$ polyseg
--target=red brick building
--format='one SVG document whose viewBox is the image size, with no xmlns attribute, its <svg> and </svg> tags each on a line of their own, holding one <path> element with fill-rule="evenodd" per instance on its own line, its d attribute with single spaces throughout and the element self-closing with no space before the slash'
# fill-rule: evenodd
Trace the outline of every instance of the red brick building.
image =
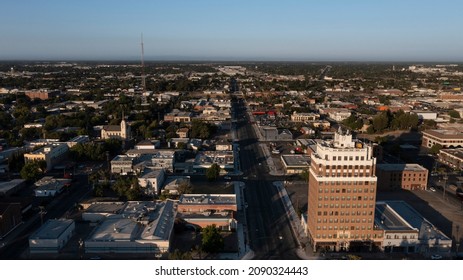
<svg viewBox="0 0 463 280">
<path fill-rule="evenodd" d="M 236 228 L 235 212 L 237 211 L 236 194 L 185 194 L 180 197 L 177 209 L 177 217 L 182 219 L 191 224 L 201 227 L 205 227 L 214 224 L 223 230 L 231 230 Z"/>
<path fill-rule="evenodd" d="M 377 167 L 376 174 L 378 178 L 378 190 L 386 191 L 390 191 L 402 189 L 409 190 L 427 190 L 428 174 L 428 170 L 422 166 L 418 164 L 378 164 Z"/>
</svg>

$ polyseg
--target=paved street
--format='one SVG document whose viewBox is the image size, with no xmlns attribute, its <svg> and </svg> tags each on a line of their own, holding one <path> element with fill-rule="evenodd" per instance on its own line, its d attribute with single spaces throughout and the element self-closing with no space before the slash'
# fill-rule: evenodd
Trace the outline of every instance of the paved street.
<svg viewBox="0 0 463 280">
<path fill-rule="evenodd" d="M 0 249 L 0 259 L 29 259 L 30 257 L 28 253 L 28 237 L 38 229 L 41 225 L 41 218 L 39 214 L 36 214 L 28 220 L 13 232 L 3 241 L 6 245 Z M 46 208 L 46 213 L 43 217 L 43 222 L 49 219 L 54 219 L 63 217 L 72 207 L 84 197 L 86 197 L 91 191 L 91 189 L 87 183 L 87 175 L 84 174 L 76 176 L 69 190 L 67 190 L 52 201 Z"/>
<path fill-rule="evenodd" d="M 265 159 L 265 156 L 260 147 L 253 128 L 247 119 L 237 121 L 237 131 L 240 142 L 240 162 L 244 176 L 248 178 L 245 182 L 246 188 L 244 193 L 246 201 L 248 205 L 247 214 L 248 235 L 250 247 L 254 254 L 254 259 L 298 259 L 297 253 L 298 245 L 296 240 L 291 230 L 291 226 L 288 216 L 278 193 L 277 189 L 273 184 L 274 178 L 268 174 L 269 168 Z M 235 108 L 237 115 L 242 116 L 246 115 L 244 107 Z"/>
</svg>

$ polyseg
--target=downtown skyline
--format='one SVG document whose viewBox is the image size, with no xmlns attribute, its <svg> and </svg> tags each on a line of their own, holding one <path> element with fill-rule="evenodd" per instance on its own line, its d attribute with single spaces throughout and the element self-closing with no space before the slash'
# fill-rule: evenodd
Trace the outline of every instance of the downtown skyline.
<svg viewBox="0 0 463 280">
<path fill-rule="evenodd" d="M 47 1 L 39 3 L 35 1 L 12 1 L 3 4 L 3 12 L 0 28 L 0 60 L 138 60 L 140 56 L 140 36 L 143 32 L 146 60 L 257 60 L 328 61 L 463 61 L 463 39 L 459 34 L 459 27 L 463 25 L 463 20 L 458 13 L 463 8 L 463 4 L 452 1 L 380 1 L 360 1 L 326 1 L 322 3 L 313 1 L 235 1 L 231 2 L 209 1 L 139 1 L 132 3 L 121 1 Z"/>
</svg>

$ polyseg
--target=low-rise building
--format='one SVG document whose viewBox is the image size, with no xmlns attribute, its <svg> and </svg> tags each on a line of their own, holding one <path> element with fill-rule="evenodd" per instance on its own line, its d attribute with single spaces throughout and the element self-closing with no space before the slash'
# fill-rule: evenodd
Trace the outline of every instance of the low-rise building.
<svg viewBox="0 0 463 280">
<path fill-rule="evenodd" d="M 283 129 L 279 132 L 278 136 L 278 140 L 291 140 L 293 139 L 293 135 L 291 131 L 287 129 Z"/>
<path fill-rule="evenodd" d="M 164 121 L 169 122 L 180 122 L 187 123 L 191 122 L 192 113 L 191 112 L 181 111 L 174 109 L 173 111 L 164 115 Z"/>
<path fill-rule="evenodd" d="M 55 97 L 61 93 L 58 91 L 52 91 L 44 89 L 39 89 L 41 90 L 30 90 L 25 92 L 25 95 L 29 97 L 31 100 L 36 99 L 44 100 L 51 99 Z"/>
<path fill-rule="evenodd" d="M 174 172 L 175 159 L 175 155 L 176 151 L 172 150 L 157 150 L 157 153 L 151 155 L 151 159 L 147 163 L 146 167 L 152 168 L 155 169 L 163 169 L 168 172 Z"/>
<path fill-rule="evenodd" d="M 234 155 L 233 151 L 201 151 L 196 155 L 193 167 L 194 173 L 205 173 L 207 169 L 211 167 L 214 163 L 220 166 L 221 172 L 227 173 L 228 172 L 233 172 L 235 168 Z"/>
<path fill-rule="evenodd" d="M 320 113 L 323 114 L 327 115 L 330 118 L 336 121 L 342 121 L 346 119 L 351 116 L 351 112 L 349 109 L 343 108 L 326 108 L 324 109 L 320 109 Z"/>
<path fill-rule="evenodd" d="M 414 113 L 418 116 L 420 120 L 436 120 L 438 115 L 437 112 L 422 111 L 418 111 L 414 110 L 411 112 Z"/>
<path fill-rule="evenodd" d="M 305 122 L 317 120 L 320 118 L 320 115 L 315 113 L 301 113 L 293 112 L 293 114 L 291 116 L 291 121 L 296 122 Z"/>
<path fill-rule="evenodd" d="M 184 138 L 188 138 L 189 130 L 188 128 L 181 128 L 177 130 L 176 133 L 179 136 L 177 137 Z"/>
<path fill-rule="evenodd" d="M 134 172 L 133 166 L 134 164 L 135 158 L 127 156 L 128 155 L 117 155 L 116 157 L 111 160 L 111 173 L 114 173 L 124 175 Z"/>
<path fill-rule="evenodd" d="M 158 140 L 142 140 L 135 145 L 134 149 L 137 150 L 154 150 L 160 146 L 160 141 Z"/>
<path fill-rule="evenodd" d="M 131 130 L 130 126 L 123 118 L 120 124 L 120 125 L 104 125 L 101 131 L 101 139 L 111 139 L 126 140 L 130 139 L 131 135 Z"/>
<path fill-rule="evenodd" d="M 36 189 L 34 189 L 35 195 L 35 196 L 40 197 L 53 197 L 57 195 L 63 191 L 65 187 L 70 185 L 72 180 L 68 179 L 60 179 L 54 178 L 50 176 L 46 176 L 34 183 L 36 187 Z"/>
<path fill-rule="evenodd" d="M 264 126 L 260 127 L 263 138 L 268 141 L 273 141 L 278 140 L 278 129 L 275 127 Z"/>
<path fill-rule="evenodd" d="M 281 158 L 284 168 L 286 174 L 298 174 L 308 170 L 310 166 L 310 156 L 304 155 L 282 155 Z"/>
<path fill-rule="evenodd" d="M 438 161 L 452 168 L 462 170 L 463 168 L 463 148 L 457 148 L 453 149 L 441 149 L 438 154 Z"/>
<path fill-rule="evenodd" d="M 413 208 L 408 204 L 403 201 L 377 201 L 375 211 L 375 227 L 384 231 L 384 238 L 382 248 L 385 252 L 417 253 L 428 254 L 438 253 L 443 254 L 450 253 L 452 244 L 452 240 L 443 233 Z"/>
<path fill-rule="evenodd" d="M 144 168 L 142 172 L 140 174 L 138 178 L 138 182 L 140 187 L 141 187 L 145 194 L 150 195 L 159 194 L 161 189 L 162 184 L 164 183 L 165 177 L 165 173 L 163 169 L 158 169 Z"/>
<path fill-rule="evenodd" d="M 315 120 L 317 121 L 312 121 L 308 122 L 308 124 L 315 128 L 320 128 L 318 129 L 326 130 L 330 129 L 331 125 L 329 121 L 325 120 Z"/>
<path fill-rule="evenodd" d="M 120 215 L 126 207 L 128 203 L 122 202 L 112 201 L 114 202 L 93 202 L 86 208 L 82 214 L 82 220 L 94 223 L 100 222 L 110 216 L 116 215 Z"/>
<path fill-rule="evenodd" d="M 179 193 L 178 189 L 182 184 L 186 184 L 189 185 L 190 183 L 190 176 L 170 176 L 165 180 L 163 190 L 169 192 L 169 194 L 178 195 Z"/>
<path fill-rule="evenodd" d="M 428 174 L 428 170 L 422 166 L 418 164 L 377 164 L 376 169 L 376 175 L 378 179 L 378 190 L 389 191 L 397 190 L 401 189 L 412 190 L 427 190 Z"/>
<path fill-rule="evenodd" d="M 22 179 L 12 179 L 14 180 L 4 182 L 0 182 L 0 197 L 6 197 L 11 195 L 15 193 L 22 188 L 26 186 L 25 185 L 26 180 Z"/>
<path fill-rule="evenodd" d="M 201 227 L 205 227 L 214 224 L 223 230 L 231 230 L 236 228 L 236 221 L 234 217 L 234 214 L 237 210 L 236 194 L 185 194 L 180 197 L 178 205 L 178 214 L 176 216 L 184 220 L 188 223 Z"/>
<path fill-rule="evenodd" d="M 56 164 L 60 162 L 66 158 L 69 150 L 69 146 L 64 143 L 56 143 L 47 145 L 29 153 L 24 153 L 24 158 L 26 162 L 35 161 L 46 161 L 46 170 L 51 170 L 54 166 Z"/>
<path fill-rule="evenodd" d="M 87 135 L 79 135 L 67 141 L 66 142 L 66 143 L 70 149 L 71 148 L 77 144 L 83 144 L 89 142 L 89 136 Z"/>
<path fill-rule="evenodd" d="M 423 135 L 422 146 L 429 148 L 437 144 L 441 145 L 444 148 L 450 148 L 463 147 L 463 132 L 455 130 L 427 130 L 422 132 Z"/>
<path fill-rule="evenodd" d="M 308 127 L 301 127 L 300 132 L 305 135 L 311 135 L 315 134 L 315 131 L 312 129 Z"/>
<path fill-rule="evenodd" d="M 216 149 L 216 151 L 229 151 L 233 150 L 233 146 L 230 142 L 225 140 L 220 140 L 222 141 L 218 141 L 215 145 Z"/>
<path fill-rule="evenodd" d="M 57 253 L 65 246 L 72 236 L 74 232 L 75 228 L 75 224 L 73 220 L 67 219 L 50 219 L 45 222 L 36 232 L 29 237 L 29 246 L 31 254 L 36 253 Z"/>
<path fill-rule="evenodd" d="M 128 202 L 126 206 L 120 215 L 112 215 L 101 221 L 89 236 L 85 243 L 85 253 L 164 253 L 169 251 L 176 211 L 174 201 L 168 200 L 167 201 L 147 202 Z"/>
</svg>

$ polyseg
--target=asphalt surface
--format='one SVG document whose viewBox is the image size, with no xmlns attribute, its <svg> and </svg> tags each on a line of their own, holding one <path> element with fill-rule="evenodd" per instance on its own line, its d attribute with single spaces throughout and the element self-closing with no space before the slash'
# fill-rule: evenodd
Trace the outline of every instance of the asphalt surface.
<svg viewBox="0 0 463 280">
<path fill-rule="evenodd" d="M 240 120 L 236 124 L 237 131 L 240 147 L 240 158 L 241 168 L 244 173 L 246 188 L 244 193 L 247 204 L 247 220 L 249 244 L 255 255 L 255 259 L 299 259 L 296 253 L 298 247 L 297 242 L 291 230 L 291 225 L 284 207 L 278 194 L 277 189 L 272 185 L 276 178 L 268 174 L 269 170 L 265 158 L 259 146 L 254 130 L 248 119 L 245 118 Z M 235 112 L 237 116 L 246 116 L 245 108 L 239 104 L 235 104 Z"/>
<path fill-rule="evenodd" d="M 46 213 L 41 218 L 38 212 L 36 213 L 22 224 L 8 239 L 8 241 L 6 245 L 0 249 L 0 259 L 8 259 L 12 260 L 33 258 L 33 256 L 29 256 L 27 252 L 28 248 L 28 237 L 32 234 L 41 226 L 43 217 L 43 222 L 49 219 L 55 219 L 62 218 L 71 209 L 84 197 L 88 195 L 91 191 L 87 181 L 87 175 L 85 174 L 75 176 L 72 186 L 56 197 L 45 207 Z"/>
</svg>

